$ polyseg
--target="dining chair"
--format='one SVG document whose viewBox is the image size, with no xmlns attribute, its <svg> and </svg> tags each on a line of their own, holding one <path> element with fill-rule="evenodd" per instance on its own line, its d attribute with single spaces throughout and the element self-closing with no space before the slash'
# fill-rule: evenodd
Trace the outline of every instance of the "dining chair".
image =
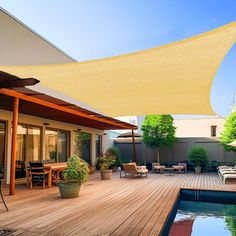
<svg viewBox="0 0 236 236">
<path fill-rule="evenodd" d="M 34 183 L 35 184 L 42 183 L 43 187 L 44 188 L 45 188 L 46 176 L 48 176 L 49 170 L 46 170 L 42 162 L 29 162 L 29 181 L 30 189 L 32 189 Z"/>
<path fill-rule="evenodd" d="M 2 202 L 4 205 L 7 211 L 8 211 L 8 208 L 4 199 L 2 192 L 2 181 L 4 177 L 4 169 L 2 166 L 0 169 L 0 194 L 2 201 Z"/>
</svg>

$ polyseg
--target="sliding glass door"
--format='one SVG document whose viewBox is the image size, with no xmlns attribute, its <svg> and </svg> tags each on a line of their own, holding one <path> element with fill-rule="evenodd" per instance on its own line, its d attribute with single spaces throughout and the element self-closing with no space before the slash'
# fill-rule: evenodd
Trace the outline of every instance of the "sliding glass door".
<svg viewBox="0 0 236 236">
<path fill-rule="evenodd" d="M 68 158 L 69 154 L 69 132 L 60 130 L 48 129 L 46 129 L 45 134 L 45 161 L 52 162 L 66 162 Z"/>
<path fill-rule="evenodd" d="M 74 132 L 73 150 L 73 153 L 77 155 L 90 164 L 91 164 L 91 143 L 92 135 L 89 133 L 82 132 L 76 131 L 78 132 Z"/>
<path fill-rule="evenodd" d="M 5 143 L 6 137 L 6 124 L 5 122 L 1 122 L 0 120 L 0 168 L 3 167 L 5 167 L 5 147 L 6 149 L 5 145 L 6 141 Z"/>
<path fill-rule="evenodd" d="M 96 157 L 99 157 L 102 153 L 102 135 L 96 135 Z"/>
<path fill-rule="evenodd" d="M 34 127 L 26 125 L 18 125 L 17 130 L 17 146 L 16 167 L 16 178 L 24 178 L 25 176 L 25 163 L 31 161 L 40 161 L 41 151 L 41 129 L 38 127 Z"/>
</svg>

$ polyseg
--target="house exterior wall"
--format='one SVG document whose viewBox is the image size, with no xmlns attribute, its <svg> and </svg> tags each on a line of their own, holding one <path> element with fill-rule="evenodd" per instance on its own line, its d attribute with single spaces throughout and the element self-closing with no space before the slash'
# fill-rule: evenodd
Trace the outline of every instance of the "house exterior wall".
<svg viewBox="0 0 236 236">
<path fill-rule="evenodd" d="M 40 36 L 28 27 L 12 16 L 0 7 L 0 65 L 32 65 L 49 64 L 64 63 L 76 61 L 70 57 Z"/>
<path fill-rule="evenodd" d="M 213 117 L 215 118 L 210 118 L 182 119 L 174 119 L 174 125 L 176 128 L 176 137 L 211 137 L 211 126 L 216 126 L 216 137 L 220 137 L 220 133 L 224 130 L 225 118 L 219 117 Z"/>
<path fill-rule="evenodd" d="M 75 125 L 68 123 L 60 122 L 52 120 L 41 118 L 35 116 L 31 116 L 22 114 L 19 114 L 19 124 L 24 124 L 41 127 L 42 128 L 41 153 L 42 157 L 44 157 L 45 153 L 45 129 L 47 128 L 51 128 L 63 130 L 68 131 L 70 135 L 69 150 L 71 155 L 73 152 L 73 131 L 78 131 L 76 130 L 81 129 L 81 132 L 86 132 L 92 134 L 91 147 L 91 160 L 92 164 L 96 164 L 96 134 L 100 134 L 101 135 L 103 134 L 103 130 L 95 129 L 87 127 Z M 0 121 L 3 121 L 7 123 L 6 138 L 6 152 L 5 156 L 6 164 L 6 169 L 7 183 L 9 183 L 10 177 L 10 173 L 11 151 L 11 145 L 12 141 L 11 139 L 12 117 L 12 112 L 7 111 L 3 110 L 0 109 Z M 45 126 L 44 123 L 48 123 L 50 125 Z"/>
</svg>

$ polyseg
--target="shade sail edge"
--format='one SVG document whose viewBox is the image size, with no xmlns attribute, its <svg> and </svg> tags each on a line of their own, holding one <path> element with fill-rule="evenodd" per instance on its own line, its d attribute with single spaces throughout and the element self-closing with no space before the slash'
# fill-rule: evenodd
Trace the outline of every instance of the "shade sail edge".
<svg viewBox="0 0 236 236">
<path fill-rule="evenodd" d="M 108 115 L 115 116 L 157 114 L 194 114 L 215 115 L 210 103 L 210 94 L 213 81 L 219 67 L 228 52 L 236 40 L 236 21 L 227 25 L 193 37 L 159 47 L 145 50 L 139 52 L 103 59 L 84 62 L 37 66 L 0 66 L 0 70 L 16 75 L 22 78 L 27 77 L 33 77 L 40 80 L 42 85 L 68 96 L 72 97 L 101 111 Z"/>
</svg>

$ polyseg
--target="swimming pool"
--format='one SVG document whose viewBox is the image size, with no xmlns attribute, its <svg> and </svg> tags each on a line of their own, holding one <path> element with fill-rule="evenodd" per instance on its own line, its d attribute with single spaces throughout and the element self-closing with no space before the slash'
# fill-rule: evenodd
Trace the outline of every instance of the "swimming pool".
<svg viewBox="0 0 236 236">
<path fill-rule="evenodd" d="M 212 235 L 217 236 L 224 236 L 236 235 L 236 204 L 229 204 L 213 203 L 197 201 L 189 201 L 181 200 L 179 204 L 178 210 L 173 223 L 169 232 L 169 236 L 185 236 L 189 235 L 196 236 Z"/>
</svg>

